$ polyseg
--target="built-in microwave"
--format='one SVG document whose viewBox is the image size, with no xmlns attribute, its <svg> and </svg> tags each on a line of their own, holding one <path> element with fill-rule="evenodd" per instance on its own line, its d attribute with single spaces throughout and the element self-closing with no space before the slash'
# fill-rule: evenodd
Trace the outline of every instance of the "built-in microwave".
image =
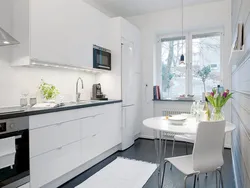
<svg viewBox="0 0 250 188">
<path fill-rule="evenodd" d="M 111 70 L 111 51 L 107 49 L 94 45 L 93 46 L 93 68 L 109 70 Z"/>
</svg>

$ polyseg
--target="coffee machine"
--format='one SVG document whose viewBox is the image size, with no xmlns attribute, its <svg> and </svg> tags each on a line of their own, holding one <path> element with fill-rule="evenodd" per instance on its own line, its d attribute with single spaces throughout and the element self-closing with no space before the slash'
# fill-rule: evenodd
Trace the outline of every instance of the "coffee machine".
<svg viewBox="0 0 250 188">
<path fill-rule="evenodd" d="M 95 100 L 108 100 L 108 98 L 106 98 L 106 96 L 102 93 L 101 88 L 101 84 L 99 83 L 97 84 L 93 84 L 92 89 L 92 98 L 90 99 Z"/>
</svg>

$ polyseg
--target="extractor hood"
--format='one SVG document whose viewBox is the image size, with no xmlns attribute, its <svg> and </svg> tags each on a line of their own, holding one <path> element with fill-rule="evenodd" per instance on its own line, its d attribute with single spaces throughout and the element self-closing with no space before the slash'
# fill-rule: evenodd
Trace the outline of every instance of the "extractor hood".
<svg viewBox="0 0 250 188">
<path fill-rule="evenodd" d="M 19 44 L 19 42 L 4 30 L 0 27 L 0 46 L 14 45 Z"/>
</svg>

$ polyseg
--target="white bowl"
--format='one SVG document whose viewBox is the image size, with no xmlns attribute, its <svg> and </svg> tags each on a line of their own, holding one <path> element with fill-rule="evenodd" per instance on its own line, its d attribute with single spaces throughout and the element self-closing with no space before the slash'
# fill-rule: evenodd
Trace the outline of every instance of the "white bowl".
<svg viewBox="0 0 250 188">
<path fill-rule="evenodd" d="M 175 115 L 168 118 L 170 121 L 184 121 L 188 118 L 182 115 Z"/>
</svg>

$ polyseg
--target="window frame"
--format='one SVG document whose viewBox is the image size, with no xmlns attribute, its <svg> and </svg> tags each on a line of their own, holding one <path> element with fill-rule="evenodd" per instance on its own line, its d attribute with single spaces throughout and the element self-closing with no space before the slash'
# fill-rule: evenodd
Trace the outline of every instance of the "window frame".
<svg viewBox="0 0 250 188">
<path fill-rule="evenodd" d="M 192 36 L 197 35 L 203 35 L 215 33 L 220 33 L 220 80 L 223 85 L 223 58 L 224 37 L 224 33 L 223 29 L 214 29 L 214 30 L 194 31 L 185 32 L 183 33 L 183 37 L 185 37 L 186 43 L 186 54 L 185 58 L 186 66 L 186 71 L 185 73 L 187 77 L 186 76 L 185 83 L 185 95 L 192 94 L 193 87 L 192 83 L 193 81 L 192 68 L 193 70 L 192 64 L 192 60 L 193 56 L 192 51 Z M 162 39 L 167 38 L 169 39 L 174 38 L 172 39 L 177 38 L 182 36 L 182 33 L 175 33 L 177 34 L 162 35 L 157 37 L 156 56 L 156 73 L 155 80 L 156 84 L 160 85 L 160 88 L 162 88 L 162 64 L 161 59 L 162 49 L 161 47 Z M 201 97 L 201 95 L 199 96 L 195 96 L 197 97 Z"/>
</svg>

